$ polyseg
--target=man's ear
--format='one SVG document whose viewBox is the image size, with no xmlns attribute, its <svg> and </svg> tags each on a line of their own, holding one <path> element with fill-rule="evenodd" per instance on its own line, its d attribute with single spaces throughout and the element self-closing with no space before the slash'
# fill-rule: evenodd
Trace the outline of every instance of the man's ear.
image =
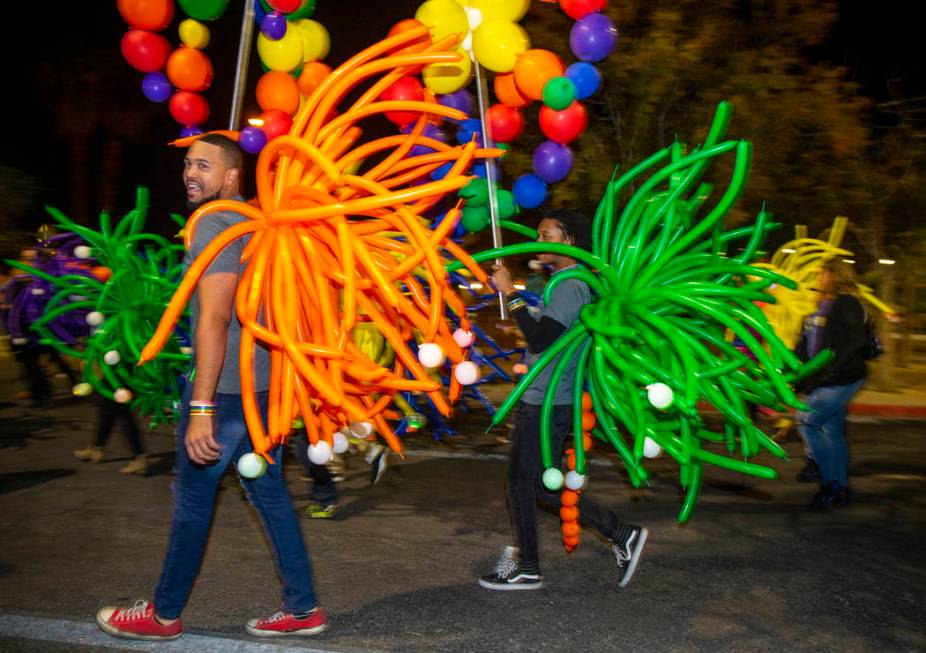
<svg viewBox="0 0 926 653">
<path fill-rule="evenodd" d="M 237 192 L 240 187 L 240 169 L 236 168 L 230 168 L 226 170 L 224 181 L 226 187 Z"/>
</svg>

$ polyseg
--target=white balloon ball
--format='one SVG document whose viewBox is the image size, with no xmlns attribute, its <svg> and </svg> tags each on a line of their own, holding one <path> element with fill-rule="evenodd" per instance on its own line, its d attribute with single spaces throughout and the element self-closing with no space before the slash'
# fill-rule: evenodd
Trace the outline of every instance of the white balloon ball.
<svg viewBox="0 0 926 653">
<path fill-rule="evenodd" d="M 672 405 L 674 398 L 674 394 L 671 388 L 667 385 L 663 383 L 654 383 L 647 386 L 647 397 L 649 402 L 656 408 L 662 410 Z"/>
<path fill-rule="evenodd" d="M 331 460 L 332 452 L 331 446 L 325 440 L 320 440 L 319 442 L 308 447 L 308 457 L 311 462 L 318 465 L 323 465 Z"/>
<path fill-rule="evenodd" d="M 181 354 L 188 355 L 192 354 L 192 347 L 186 346 L 180 346 L 179 350 Z"/>
<path fill-rule="evenodd" d="M 356 437 L 364 439 L 370 436 L 373 431 L 373 425 L 369 422 L 352 422 L 350 425 L 350 432 Z"/>
<path fill-rule="evenodd" d="M 533 259 L 528 262 L 528 268 L 535 271 L 539 271 L 543 270 L 544 266 L 542 262 L 536 259 Z"/>
<path fill-rule="evenodd" d="M 336 454 L 341 454 L 347 451 L 349 444 L 348 437 L 343 432 L 339 431 L 333 434 L 333 442 L 332 451 Z"/>
<path fill-rule="evenodd" d="M 85 320 L 88 325 L 93 326 L 97 326 L 103 323 L 104 317 L 102 313 L 97 311 L 92 311 L 86 315 Z"/>
<path fill-rule="evenodd" d="M 90 247 L 85 245 L 80 245 L 74 248 L 73 253 L 76 258 L 85 259 L 90 258 L 92 252 Z"/>
<path fill-rule="evenodd" d="M 559 491 L 562 487 L 564 478 L 562 472 L 556 468 L 549 468 L 544 471 L 542 478 L 542 482 L 547 489 L 551 491 Z"/>
<path fill-rule="evenodd" d="M 565 483 L 567 488 L 576 491 L 581 490 L 585 487 L 587 480 L 587 476 L 580 474 L 573 470 L 568 472 L 565 477 Z"/>
<path fill-rule="evenodd" d="M 454 332 L 452 337 L 459 346 L 463 348 L 470 347 L 475 341 L 475 335 L 472 331 L 468 331 L 458 327 Z"/>
<path fill-rule="evenodd" d="M 110 350 L 104 354 L 103 359 L 106 364 L 111 366 L 119 363 L 121 359 L 119 352 L 115 350 Z"/>
<path fill-rule="evenodd" d="M 114 401 L 117 403 L 123 404 L 127 403 L 131 400 L 133 396 L 130 390 L 123 388 L 118 388 L 114 393 Z"/>
<path fill-rule="evenodd" d="M 255 479 L 260 477 L 266 472 L 267 464 L 264 458 L 254 453 L 246 453 L 240 457 L 237 466 L 238 472 L 242 477 L 250 479 Z"/>
<path fill-rule="evenodd" d="M 649 437 L 645 437 L 644 442 L 643 453 L 646 458 L 655 458 L 662 453 L 662 449 L 654 440 Z"/>
<path fill-rule="evenodd" d="M 24 345 L 28 343 L 28 338 L 16 337 L 11 340 L 12 344 L 17 345 L 17 346 Z"/>
<path fill-rule="evenodd" d="M 92 392 L 92 388 L 91 384 L 85 382 L 81 382 L 74 385 L 72 389 L 72 393 L 76 396 L 87 396 Z"/>
<path fill-rule="evenodd" d="M 46 291 L 42 288 L 34 288 L 30 291 L 32 295 L 44 295 Z"/>
<path fill-rule="evenodd" d="M 481 375 L 478 365 L 471 361 L 463 361 L 454 366 L 454 377 L 460 384 L 466 386 L 471 385 L 478 381 Z"/>
<path fill-rule="evenodd" d="M 418 359 L 426 368 L 436 368 L 443 364 L 445 357 L 443 350 L 435 343 L 421 343 L 418 348 Z"/>
</svg>

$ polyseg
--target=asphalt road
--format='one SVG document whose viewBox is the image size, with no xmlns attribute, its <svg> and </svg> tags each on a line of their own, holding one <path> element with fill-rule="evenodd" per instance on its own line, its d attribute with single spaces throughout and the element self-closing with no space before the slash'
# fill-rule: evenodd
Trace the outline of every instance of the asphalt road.
<svg viewBox="0 0 926 653">
<path fill-rule="evenodd" d="M 475 412 L 457 419 L 458 437 L 436 443 L 423 433 L 408 441 L 410 456 L 389 468 L 380 484 L 369 486 L 369 468 L 360 457 L 352 457 L 341 490 L 344 508 L 336 520 L 303 522 L 321 602 L 329 617 L 330 630 L 312 639 L 264 642 L 244 634 L 243 622 L 278 609 L 279 586 L 262 532 L 231 473 L 223 483 L 206 558 L 184 618 L 187 636 L 170 646 L 137 645 L 108 638 L 96 629 L 93 615 L 103 603 L 149 598 L 157 581 L 169 527 L 172 436 L 162 429 L 147 437 L 155 465 L 147 477 L 123 477 L 116 471 L 126 460 L 125 449 L 115 434 L 102 464 L 80 463 L 70 453 L 89 440 L 93 414 L 88 403 L 64 396 L 49 410 L 37 411 L 14 401 L 0 402 L 0 651 L 198 650 L 272 651 L 309 649 L 335 651 L 926 651 L 926 446 L 926 423 L 867 420 L 851 424 L 853 506 L 824 515 L 804 508 L 814 488 L 792 480 L 801 465 L 799 443 L 784 442 L 794 459 L 773 462 L 783 478 L 769 482 L 711 470 L 690 524 L 676 524 L 679 497 L 674 468 L 667 460 L 655 460 L 652 487 L 634 491 L 612 456 L 596 450 L 589 493 L 631 521 L 649 526 L 652 535 L 636 577 L 626 589 L 616 587 L 614 561 L 607 547 L 586 531 L 580 549 L 570 556 L 562 551 L 557 517 L 541 517 L 541 555 L 546 587 L 536 592 L 490 592 L 477 586 L 476 576 L 489 570 L 509 536 L 503 490 L 505 446 L 484 433 L 485 415 Z M 306 502 L 306 487 L 292 458 L 287 472 L 297 507 Z"/>
</svg>

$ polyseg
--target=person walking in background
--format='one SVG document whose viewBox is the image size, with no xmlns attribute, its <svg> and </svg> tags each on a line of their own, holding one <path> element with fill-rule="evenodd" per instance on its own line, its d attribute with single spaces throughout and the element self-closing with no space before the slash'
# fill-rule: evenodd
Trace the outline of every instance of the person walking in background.
<svg viewBox="0 0 926 653">
<path fill-rule="evenodd" d="M 798 390 L 806 393 L 805 401 L 810 409 L 797 415 L 799 430 L 818 470 L 820 488 L 811 501 L 811 508 L 822 510 L 850 504 L 847 475 L 848 449 L 845 437 L 845 415 L 848 404 L 864 383 L 866 372 L 866 312 L 857 294 L 857 279 L 851 266 L 837 257 L 824 262 L 818 281 L 821 298 L 817 311 L 808 319 L 796 349 L 799 358 L 805 362 L 824 349 L 831 349 L 836 357 L 823 371 L 799 384 Z"/>
<path fill-rule="evenodd" d="M 516 536 L 517 547 L 506 547 L 493 572 L 478 579 L 481 586 L 493 590 L 527 590 L 541 588 L 543 581 L 539 560 L 536 503 L 540 501 L 558 510 L 560 506 L 560 497 L 542 485 L 543 470 L 540 456 L 541 408 L 557 358 L 546 366 L 522 397 L 515 411 L 507 473 L 509 511 Z M 591 291 L 587 284 L 577 279 L 568 279 L 553 289 L 549 304 L 544 305 L 536 318 L 528 313 L 525 302 L 517 293 L 508 270 L 499 264 L 491 277 L 495 288 L 505 295 L 511 315 L 518 325 L 529 347 L 524 361 L 530 365 L 575 323 L 583 306 L 591 300 Z M 646 528 L 622 522 L 614 513 L 597 505 L 583 495 L 578 505 L 583 526 L 595 528 L 606 538 L 618 565 L 618 586 L 626 586 L 634 574 L 648 535 Z M 575 210 L 553 210 L 538 224 L 538 242 L 571 244 L 587 249 L 589 245 L 591 224 L 586 216 Z M 570 434 L 573 422 L 572 389 L 576 371 L 576 361 L 571 361 L 556 391 L 551 434 L 554 461 L 561 460 L 565 438 Z M 577 265 L 577 260 L 563 255 L 539 254 L 537 260 L 553 269 L 553 275 Z"/>
<path fill-rule="evenodd" d="M 147 456 L 141 438 L 137 420 L 130 406 L 113 401 L 98 395 L 94 398 L 97 404 L 97 428 L 91 444 L 85 448 L 74 450 L 73 454 L 78 459 L 93 463 L 101 463 L 104 457 L 104 450 L 113 429 L 118 423 L 125 440 L 126 444 L 132 456 L 132 460 L 118 471 L 123 474 L 144 474 L 147 470 Z"/>
<path fill-rule="evenodd" d="M 106 607 L 97 612 L 97 624 L 109 635 L 131 639 L 158 640 L 176 639 L 183 634 L 181 616 L 199 571 L 213 515 L 216 494 L 224 471 L 253 449 L 244 418 L 241 395 L 239 357 L 242 328 L 233 308 L 235 293 L 243 267 L 241 257 L 247 239 L 237 239 L 218 254 L 204 274 L 190 303 L 195 372 L 192 383 L 187 385 L 178 430 L 176 471 L 171 532 L 161 575 L 152 603 L 140 599 L 134 606 Z M 283 586 L 282 609 L 267 617 L 248 621 L 245 627 L 249 634 L 262 637 L 313 635 L 326 629 L 325 615 L 317 605 L 311 568 L 298 519 L 283 478 L 282 450 L 279 446 L 269 454 L 274 460 L 261 477 L 241 480 L 250 503 L 259 513 Z M 216 199 L 239 200 L 244 156 L 236 143 L 223 135 L 209 134 L 192 143 L 184 160 L 183 180 L 190 210 Z M 224 230 L 247 219 L 244 215 L 224 210 L 207 216 L 198 223 L 185 262 L 187 266 Z M 269 352 L 256 346 L 253 360 L 240 363 L 252 366 L 260 411 L 266 419 L 269 381 Z"/>
</svg>

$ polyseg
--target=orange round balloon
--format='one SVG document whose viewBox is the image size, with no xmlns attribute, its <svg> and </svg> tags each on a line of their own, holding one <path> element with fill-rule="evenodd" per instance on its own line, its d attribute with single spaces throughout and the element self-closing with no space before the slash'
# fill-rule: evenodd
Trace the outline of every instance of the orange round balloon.
<svg viewBox="0 0 926 653">
<path fill-rule="evenodd" d="M 207 55 L 201 50 L 185 46 L 181 46 L 172 52 L 167 59 L 166 68 L 167 77 L 174 86 L 181 90 L 193 92 L 202 92 L 210 87 L 213 76 L 213 67 Z"/>
<path fill-rule="evenodd" d="M 117 0 L 117 8 L 122 17 L 132 28 L 150 31 L 159 31 L 164 29 L 170 24 L 174 14 L 174 0 Z"/>
<path fill-rule="evenodd" d="M 561 502 L 562 506 L 574 506 L 578 503 L 579 499 L 579 494 L 572 490 L 566 490 L 562 492 L 561 498 Z"/>
<path fill-rule="evenodd" d="M 590 412 L 583 412 L 582 417 L 582 431 L 591 431 L 595 427 L 597 422 L 596 418 L 594 414 Z"/>
<path fill-rule="evenodd" d="M 573 506 L 565 506 L 560 509 L 560 517 L 563 522 L 574 522 L 578 520 L 580 514 L 578 508 Z"/>
<path fill-rule="evenodd" d="M 581 401 L 582 410 L 587 412 L 591 410 L 593 406 L 592 402 L 592 398 L 589 392 L 583 392 L 582 397 L 582 403 Z"/>
<path fill-rule="evenodd" d="M 567 538 L 573 537 L 577 537 L 580 531 L 580 527 L 578 523 L 573 521 L 574 522 L 564 522 L 561 528 L 563 536 Z"/>
<path fill-rule="evenodd" d="M 260 77 L 257 83 L 255 92 L 258 104 L 263 111 L 268 111 L 274 109 L 279 109 L 291 115 L 299 108 L 300 100 L 300 92 L 297 82 L 290 74 L 280 71 L 269 71 Z"/>
<path fill-rule="evenodd" d="M 91 274 L 98 280 L 104 282 L 108 280 L 112 276 L 112 272 L 110 268 L 103 266 L 96 266 L 90 269 Z"/>
<path fill-rule="evenodd" d="M 567 466 L 570 470 L 574 470 L 576 465 L 576 459 L 574 449 L 569 449 L 566 456 Z"/>
<path fill-rule="evenodd" d="M 518 89 L 523 95 L 535 100 L 541 100 L 543 96 L 543 88 L 548 80 L 564 74 L 564 67 L 559 57 L 552 52 L 542 49 L 530 49 L 519 56 L 515 64 L 513 75 Z"/>
<path fill-rule="evenodd" d="M 532 100 L 524 95 L 519 91 L 515 82 L 514 73 L 506 73 L 502 74 L 497 74 L 494 79 L 494 85 L 495 95 L 501 103 L 513 108 L 521 108 L 530 104 Z"/>
<path fill-rule="evenodd" d="M 330 67 L 323 63 L 315 61 L 305 64 L 297 82 L 298 91 L 308 97 L 315 89 L 332 71 Z"/>
<path fill-rule="evenodd" d="M 432 40 L 429 34 L 425 35 L 405 46 L 391 52 L 392 55 L 407 54 L 411 54 L 421 52 L 431 45 Z M 413 18 L 398 21 L 388 32 L 388 38 L 416 28 L 422 27 L 423 23 Z"/>
<path fill-rule="evenodd" d="M 583 434 L 583 448 L 585 452 L 590 451 L 593 445 L 593 441 L 591 437 L 587 434 Z M 593 419 L 595 417 L 592 415 Z"/>
</svg>

